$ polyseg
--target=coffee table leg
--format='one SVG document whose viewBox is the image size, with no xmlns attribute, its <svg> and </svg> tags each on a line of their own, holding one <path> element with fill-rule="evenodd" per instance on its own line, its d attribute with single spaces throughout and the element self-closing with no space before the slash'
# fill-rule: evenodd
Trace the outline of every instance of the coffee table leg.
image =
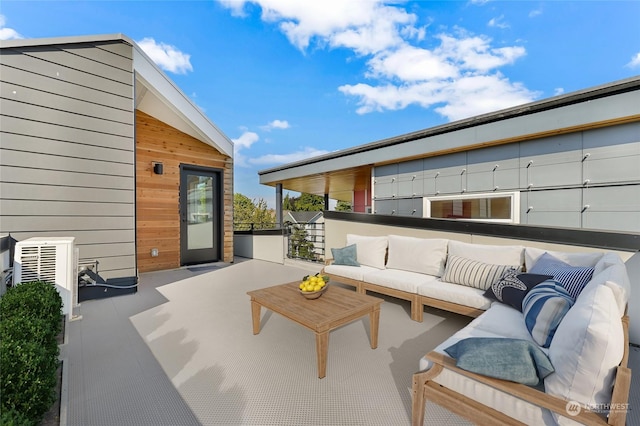
<svg viewBox="0 0 640 426">
<path fill-rule="evenodd" d="M 376 305 L 370 313 L 370 320 L 371 342 L 371 348 L 376 350 L 378 343 L 378 333 L 379 325 L 380 307 Z"/>
<path fill-rule="evenodd" d="M 254 335 L 259 334 L 260 330 L 261 309 L 261 305 L 258 303 L 252 300 L 251 303 L 252 317 L 253 329 L 253 333 Z"/>
<path fill-rule="evenodd" d="M 316 346 L 317 358 L 318 374 L 318 378 L 324 378 L 326 375 L 326 370 L 328 349 L 329 330 L 324 332 L 316 332 Z"/>
</svg>

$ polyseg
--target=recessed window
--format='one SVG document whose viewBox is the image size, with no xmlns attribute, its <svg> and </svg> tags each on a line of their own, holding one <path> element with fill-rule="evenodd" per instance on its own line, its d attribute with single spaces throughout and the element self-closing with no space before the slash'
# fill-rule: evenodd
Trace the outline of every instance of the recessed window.
<svg viewBox="0 0 640 426">
<path fill-rule="evenodd" d="M 500 222 L 509 223 L 519 223 L 519 192 L 513 192 L 511 193 L 502 193 L 459 195 L 454 196 L 426 197 L 423 200 L 423 207 L 424 217 L 433 218 L 458 219 L 480 221 Z"/>
</svg>

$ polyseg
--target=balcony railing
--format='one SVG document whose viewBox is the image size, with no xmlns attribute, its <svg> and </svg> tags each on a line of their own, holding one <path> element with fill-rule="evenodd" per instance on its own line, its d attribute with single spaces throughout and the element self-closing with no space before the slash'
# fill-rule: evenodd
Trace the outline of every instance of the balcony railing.
<svg viewBox="0 0 640 426">
<path fill-rule="evenodd" d="M 298 259 L 316 262 L 324 262 L 325 256 L 325 240 L 324 223 L 302 223 L 286 223 L 285 226 L 287 230 L 287 257 L 291 259 Z"/>
</svg>

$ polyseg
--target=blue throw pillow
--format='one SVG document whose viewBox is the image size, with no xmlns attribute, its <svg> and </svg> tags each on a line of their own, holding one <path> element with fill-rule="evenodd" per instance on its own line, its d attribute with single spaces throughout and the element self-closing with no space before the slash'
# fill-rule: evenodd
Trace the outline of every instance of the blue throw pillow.
<svg viewBox="0 0 640 426">
<path fill-rule="evenodd" d="M 522 301 L 527 293 L 534 287 L 542 282 L 553 278 L 553 276 L 528 273 L 518 273 L 517 269 L 513 268 L 506 271 L 498 281 L 494 282 L 484 294 L 485 297 L 502 302 L 522 312 Z"/>
<path fill-rule="evenodd" d="M 566 314 L 573 305 L 574 300 L 564 288 L 558 283 L 552 280 L 548 280 L 536 286 L 527 293 L 522 302 L 522 310 L 525 320 L 526 326 L 534 341 L 543 347 L 548 348 L 559 325 Z"/>
<path fill-rule="evenodd" d="M 332 255 L 334 260 L 333 265 L 360 266 L 356 259 L 357 259 L 357 244 L 353 244 L 342 248 L 331 248 Z"/>
<path fill-rule="evenodd" d="M 564 287 L 575 301 L 586 285 L 591 280 L 594 270 L 592 267 L 575 267 L 568 264 L 546 252 L 545 252 L 535 263 L 529 272 L 537 274 L 551 275 L 555 281 L 559 282 Z"/>
<path fill-rule="evenodd" d="M 532 342 L 522 339 L 473 337 L 464 339 L 445 349 L 446 353 L 456 360 L 456 366 L 465 370 L 486 376 L 515 382 L 531 386 L 538 386 L 545 377 L 554 372 L 554 368 L 546 354 Z"/>
</svg>

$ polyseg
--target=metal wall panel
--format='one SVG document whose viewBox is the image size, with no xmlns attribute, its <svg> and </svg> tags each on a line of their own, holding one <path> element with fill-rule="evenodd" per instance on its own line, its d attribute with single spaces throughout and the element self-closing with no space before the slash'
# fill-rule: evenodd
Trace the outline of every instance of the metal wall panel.
<svg viewBox="0 0 640 426">
<path fill-rule="evenodd" d="M 374 209 L 374 213 L 379 214 L 389 215 L 397 213 L 398 208 L 398 200 L 392 199 L 387 200 L 375 200 Z"/>
<path fill-rule="evenodd" d="M 9 232 L 18 240 L 36 236 L 43 237 L 74 236 L 82 258 L 91 257 L 100 261 L 100 272 L 105 278 L 136 276 L 135 241 L 135 171 L 133 51 L 130 45 L 116 41 L 1 49 L 0 130 L 0 233 Z"/>
</svg>

